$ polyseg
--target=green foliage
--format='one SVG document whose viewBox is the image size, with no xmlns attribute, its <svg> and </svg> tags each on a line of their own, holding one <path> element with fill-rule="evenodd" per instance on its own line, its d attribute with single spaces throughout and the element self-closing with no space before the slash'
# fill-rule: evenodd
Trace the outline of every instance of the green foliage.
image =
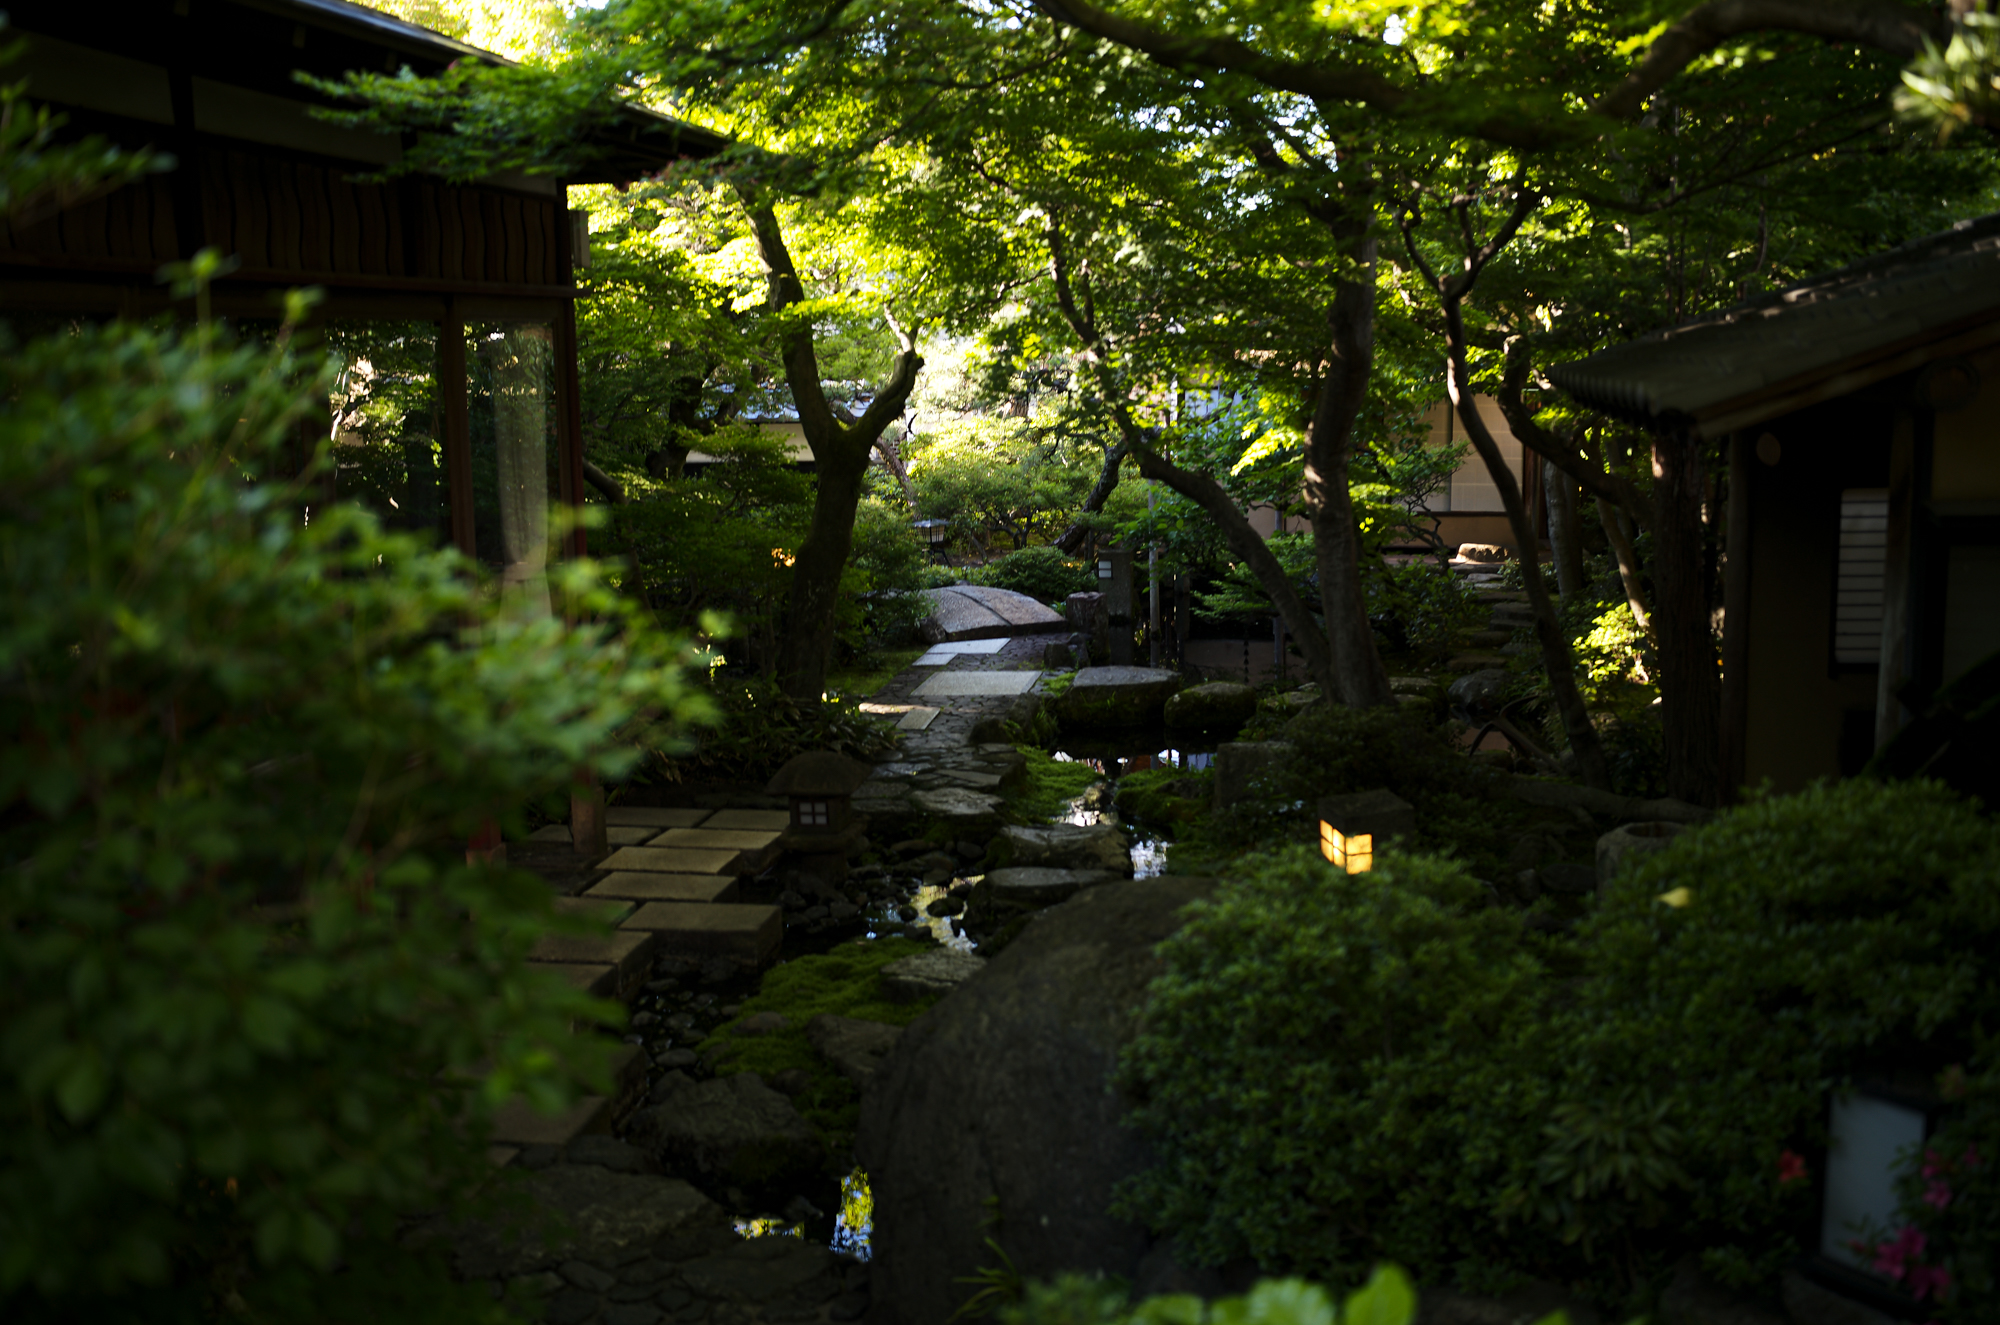
<svg viewBox="0 0 2000 1325">
<path fill-rule="evenodd" d="M 487 1175 L 481 1140 L 492 1107 L 517 1093 L 547 1107 L 604 1075 L 603 1041 L 569 1029 L 618 1014 L 523 965 L 528 945 L 555 925 L 546 888 L 534 877 L 466 865 L 463 842 L 484 821 L 565 789 L 579 768 L 616 778 L 631 767 L 635 723 L 697 717 L 705 704 L 683 677 L 684 648 L 660 636 L 583 563 L 554 563 L 550 583 L 576 627 L 506 608 L 475 567 L 350 505 L 312 506 L 325 457 L 294 481 L 285 460 L 330 383 L 281 336 L 273 349 L 238 345 L 203 328 L 148 330 L 113 324 L 25 344 L 8 340 L 0 357 L 0 575 L 15 611 L 0 630 L 0 860 L 0 1248 L 0 1294 L 12 1318 L 145 1318 L 246 1309 L 265 1318 L 437 1318 L 440 1279 L 396 1239 L 402 1219 L 455 1202 Z"/>
<path fill-rule="evenodd" d="M 1657 1176 L 1618 1196 L 1610 1226 L 1642 1224 L 1645 1203 L 1661 1203 L 1720 1271 L 1742 1280 L 1769 1275 L 1792 1252 L 1811 1211 L 1804 1184 L 1777 1181 L 1777 1155 L 1820 1143 L 1824 1089 L 1863 1077 L 1931 1079 L 1951 1065 L 1972 1062 L 1980 1028 L 2000 1025 L 2000 999 L 1983 972 L 2000 923 L 2000 833 L 1970 805 L 1931 783 L 1879 784 L 1858 779 L 1781 798 L 1757 798 L 1691 833 L 1615 881 L 1582 937 L 1592 952 L 1590 977 L 1577 991 L 1577 1011 L 1564 1029 L 1565 1098 L 1645 1112 L 1678 1134 L 1663 1150 L 1688 1177 L 1683 1190 Z M 1655 899 L 1678 885 L 1691 890 L 1687 906 L 1669 907 Z M 1543 1197 L 1540 1213 L 1567 1224 L 1576 1213 L 1551 1207 Z"/>
<path fill-rule="evenodd" d="M 1001 1314 L 1006 1325 L 1410 1325 L 1415 1320 L 1417 1299 L 1413 1286 L 1395 1265 L 1382 1265 L 1339 1307 L 1323 1287 L 1297 1279 L 1262 1280 L 1246 1295 L 1207 1302 L 1190 1295 L 1167 1295 L 1132 1304 L 1123 1283 L 1072 1275 L 1028 1286 L 1021 1303 Z M 1537 1325 L 1563 1325 L 1560 1312 Z"/>
<path fill-rule="evenodd" d="M 1902 75 L 1903 86 L 1894 96 L 1896 111 L 1908 122 L 1933 129 L 1939 142 L 1947 141 L 1962 128 L 1993 130 L 2000 126 L 2000 14 L 1973 10 L 1956 14 L 1951 40 L 1941 48 L 1927 38 L 1922 54 Z"/>
<path fill-rule="evenodd" d="M 1915 1152 L 1904 1157 L 1899 1178 L 1901 1229 L 1872 1230 L 1877 1260 L 1883 1259 L 1884 1244 L 1912 1249 L 1894 1275 L 1906 1289 L 1933 1302 L 1933 1314 L 1947 1322 L 1983 1321 L 1994 1316 L 1997 1290 L 1995 1257 L 2000 1245 L 2000 1182 L 1993 1157 L 2000 1152 L 2000 1071 L 1996 1071 L 1995 1043 L 1989 1032 L 1980 1036 L 1970 1066 L 1953 1064 L 1937 1077 L 1938 1092 L 1951 1108 L 1942 1126 Z M 1922 1238 L 1921 1251 L 1911 1247 L 1908 1231 L 1914 1229 Z"/>
<path fill-rule="evenodd" d="M 1026 759 L 1026 779 L 1023 789 L 1009 800 L 1009 810 L 1023 823 L 1042 823 L 1061 813 L 1070 801 L 1088 791 L 1090 787 L 1104 779 L 1093 765 L 1069 760 L 1058 760 L 1048 750 L 1025 744 L 1014 747 Z"/>
<path fill-rule="evenodd" d="M 1207 814 L 1212 797 L 1213 775 L 1207 771 L 1191 774 L 1175 768 L 1160 768 L 1128 773 L 1117 781 L 1115 796 L 1116 808 L 1128 818 L 1165 827 L 1192 822 Z"/>
<path fill-rule="evenodd" d="M 1519 1151 L 1514 1139 L 1543 1057 L 1530 1033 L 1546 976 L 1515 913 L 1487 906 L 1486 891 L 1455 863 L 1405 853 L 1384 857 L 1371 875 L 1336 874 L 1312 849 L 1302 847 L 1247 859 L 1159 950 L 1165 969 L 1149 995 L 1143 1030 L 1120 1060 L 1119 1081 L 1135 1100 L 1131 1121 L 1159 1151 L 1161 1163 L 1123 1190 L 1120 1208 L 1176 1235 L 1182 1248 L 1206 1265 L 1248 1255 L 1260 1266 L 1354 1284 L 1377 1257 L 1394 1256 L 1426 1278 L 1442 1277 L 1467 1256 L 1493 1256 L 1502 1249 L 1494 1227 L 1480 1218 Z M 1472 1067 L 1511 1054 L 1520 1083 L 1498 1100 L 1493 1076 Z"/>
<path fill-rule="evenodd" d="M 983 554 L 997 539 L 1021 550 L 1034 536 L 1060 532 L 1096 477 L 1095 466 L 1073 452 L 1063 435 L 1038 428 L 1028 419 L 972 417 L 947 423 L 934 432 L 919 434 L 908 449 L 907 464 L 922 517 L 950 519 L 954 533 Z"/>
<path fill-rule="evenodd" d="M 1435 652 L 1448 647 L 1454 635 L 1476 619 L 1479 602 L 1458 576 L 1424 560 L 1393 566 L 1378 562 L 1372 564 L 1363 582 L 1370 619 L 1392 644 L 1404 650 Z"/>
<path fill-rule="evenodd" d="M 768 682 L 720 682 L 713 693 L 718 719 L 690 752 L 686 742 L 653 745 L 638 780 L 674 783 L 693 778 L 764 781 L 793 756 L 810 751 L 829 750 L 859 759 L 874 759 L 894 749 L 898 737 L 892 725 L 862 713 L 855 704 L 834 696 L 815 703 L 793 700 Z"/>
<path fill-rule="evenodd" d="M 1093 567 L 1087 562 L 1070 556 L 1055 546 L 1041 546 L 1021 549 L 966 573 L 966 578 L 970 583 L 1006 589 L 1021 593 L 1060 609 L 1070 594 L 1095 591 L 1097 583 Z"/>
<path fill-rule="evenodd" d="M 802 1116 L 822 1132 L 834 1157 L 846 1154 L 858 1122 L 859 1092 L 812 1047 L 805 1028 L 816 1015 L 832 1015 L 905 1026 L 929 1009 L 936 997 L 893 1003 L 881 993 L 879 971 L 890 962 L 930 950 L 930 945 L 906 938 L 850 941 L 825 954 L 794 958 L 767 972 L 757 993 L 742 1004 L 742 1014 L 719 1029 L 698 1048 L 705 1056 L 713 1055 L 718 1076 L 751 1070 L 765 1077 L 794 1068 L 808 1073 L 810 1084 L 793 1098 Z M 730 1032 L 745 1017 L 766 1012 L 778 1013 L 788 1019 L 784 1029 L 753 1037 L 737 1037 Z"/>
</svg>

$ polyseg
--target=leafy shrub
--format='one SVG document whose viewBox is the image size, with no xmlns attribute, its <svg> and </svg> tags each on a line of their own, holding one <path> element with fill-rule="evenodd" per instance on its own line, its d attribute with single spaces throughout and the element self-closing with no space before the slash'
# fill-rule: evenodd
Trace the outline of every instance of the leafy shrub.
<svg viewBox="0 0 2000 1325">
<path fill-rule="evenodd" d="M 1382 1266 L 1339 1307 L 1323 1287 L 1297 1279 L 1262 1280 L 1246 1295 L 1207 1302 L 1190 1295 L 1166 1295 L 1133 1305 L 1123 1284 L 1074 1274 L 1027 1286 L 1021 1302 L 1001 1313 L 1005 1325 L 1408 1325 L 1416 1318 L 1416 1294 L 1405 1276 L 1394 1266 Z M 1548 1318 L 1539 1325 L 1560 1325 L 1559 1318 Z"/>
<path fill-rule="evenodd" d="M 2000 832 L 1969 805 L 1934 784 L 1856 780 L 1784 797 L 1758 798 L 1689 833 L 1617 880 L 1582 937 L 1590 953 L 1589 973 L 1564 1024 L 1564 1098 L 1601 1114 L 1614 1107 L 1654 1114 L 1673 1137 L 1663 1149 L 1685 1182 L 1647 1181 L 1610 1201 L 1614 1178 L 1605 1172 L 1572 1189 L 1580 1198 L 1545 1190 L 1540 1212 L 1573 1237 L 1593 1230 L 1602 1239 L 1644 1222 L 1641 1208 L 1653 1205 L 1727 1280 L 1760 1282 L 1816 1234 L 1809 1182 L 1780 1180 L 1779 1156 L 1822 1149 L 1826 1089 L 1866 1077 L 1925 1080 L 1975 1058 L 1979 1028 L 2000 1025 L 2000 992 L 1986 973 L 2000 925 Z M 1682 907 L 1657 900 L 1678 886 L 1690 890 Z"/>
<path fill-rule="evenodd" d="M 653 745 L 634 783 L 677 783 L 690 778 L 717 778 L 750 781 L 764 781 L 793 756 L 813 750 L 829 750 L 859 759 L 871 759 L 894 749 L 898 736 L 891 725 L 862 713 L 856 704 L 835 697 L 816 702 L 797 701 L 763 680 L 744 681 L 718 680 L 713 695 L 719 719 L 690 750 L 685 742 Z"/>
<path fill-rule="evenodd" d="M 1189 773 L 1175 768 L 1159 768 L 1125 774 L 1116 785 L 1115 807 L 1129 818 L 1158 825 L 1169 826 L 1196 821 L 1208 812 L 1213 796 L 1213 776 L 1210 772 Z"/>
<path fill-rule="evenodd" d="M 1454 634 L 1472 623 L 1479 612 L 1476 599 L 1460 577 L 1425 560 L 1391 566 L 1375 561 L 1363 584 L 1370 621 L 1399 649 L 1434 651 L 1448 647 Z"/>
<path fill-rule="evenodd" d="M 1970 1074 L 1956 1063 L 1939 1075 L 1939 1093 L 1957 1109 L 1917 1152 L 1905 1157 L 1899 1180 L 1901 1228 L 1870 1231 L 1875 1264 L 1921 1300 L 1930 1299 L 1935 1314 L 1947 1321 L 1984 1321 L 1995 1316 L 1996 1249 L 2000 1249 L 2000 1183 L 1995 1156 L 2000 1154 L 2000 1067 L 1990 1035 L 1980 1040 Z"/>
<path fill-rule="evenodd" d="M 334 505 L 299 517 L 323 470 L 273 482 L 326 382 L 287 348 L 238 347 L 201 329 L 143 330 L 115 324 L 0 349 L 0 589 L 13 604 L 0 636 L 0 1018 L 0 1305 L 10 1320 L 254 1316 L 266 1319 L 475 1319 L 491 1304 L 438 1300 L 456 1291 L 396 1239 L 400 1219 L 455 1201 L 488 1175 L 481 1143 L 493 1105 L 517 1093 L 559 1104 L 579 1078 L 603 1081 L 602 1041 L 569 1029 L 616 1013 L 523 965 L 528 945 L 553 926 L 547 888 L 533 877 L 466 865 L 463 842 L 486 819 L 564 790 L 579 766 L 614 776 L 629 768 L 634 718 L 691 715 L 700 707 L 666 642 L 582 564 L 552 565 L 551 585 L 587 627 L 505 613 L 463 558 L 384 531 L 366 511 Z"/>
<path fill-rule="evenodd" d="M 1522 1161 L 1517 1141 L 1538 1100 L 1543 1055 L 1530 1031 L 1546 975 L 1514 912 L 1487 906 L 1487 892 L 1454 863 L 1415 855 L 1388 856 L 1369 875 L 1336 874 L 1308 847 L 1248 859 L 1158 950 L 1166 969 L 1150 991 L 1143 1030 L 1120 1060 L 1120 1081 L 1136 1102 L 1130 1118 L 1160 1154 L 1160 1165 L 1126 1186 L 1120 1208 L 1176 1235 L 1181 1249 L 1205 1265 L 1247 1256 L 1263 1268 L 1355 1284 L 1378 1257 L 1391 1256 L 1427 1277 L 1442 1276 L 1470 1255 L 1497 1256 L 1502 1238 L 1484 1215 Z M 1510 1076 L 1498 1080 L 1480 1064 L 1510 1063 Z"/>
<path fill-rule="evenodd" d="M 984 566 L 966 572 L 968 582 L 1018 592 L 1060 608 L 1070 594 L 1096 591 L 1097 583 L 1093 567 L 1088 563 L 1070 556 L 1055 546 L 1041 546 L 1022 549 Z"/>
</svg>

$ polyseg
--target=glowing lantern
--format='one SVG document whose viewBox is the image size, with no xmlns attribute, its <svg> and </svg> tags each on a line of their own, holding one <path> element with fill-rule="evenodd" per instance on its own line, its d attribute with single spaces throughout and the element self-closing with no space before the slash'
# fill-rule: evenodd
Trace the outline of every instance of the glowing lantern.
<svg viewBox="0 0 2000 1325">
<path fill-rule="evenodd" d="M 1325 797 L 1319 802 L 1321 853 L 1336 868 L 1352 875 L 1372 870 L 1378 852 L 1387 842 L 1414 832 L 1414 807 L 1384 788 L 1349 795 Z"/>
</svg>

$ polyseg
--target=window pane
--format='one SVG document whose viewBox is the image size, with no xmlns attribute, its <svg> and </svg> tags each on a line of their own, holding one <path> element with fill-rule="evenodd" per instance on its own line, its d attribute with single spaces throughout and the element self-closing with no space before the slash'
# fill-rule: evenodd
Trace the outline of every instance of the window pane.
<svg viewBox="0 0 2000 1325">
<path fill-rule="evenodd" d="M 547 323 L 490 322 L 466 325 L 469 418 L 477 556 L 499 572 L 506 597 L 523 611 L 542 615 L 550 611 L 546 573 L 550 493 L 560 490 L 553 477 L 558 458 L 555 424 L 553 334 Z"/>
<path fill-rule="evenodd" d="M 326 342 L 337 373 L 329 400 L 329 435 L 337 496 L 369 506 L 388 528 L 428 535 L 435 546 L 449 542 L 449 506 L 440 437 L 437 388 L 438 326 L 428 321 L 407 322 L 332 322 L 325 328 Z"/>
</svg>

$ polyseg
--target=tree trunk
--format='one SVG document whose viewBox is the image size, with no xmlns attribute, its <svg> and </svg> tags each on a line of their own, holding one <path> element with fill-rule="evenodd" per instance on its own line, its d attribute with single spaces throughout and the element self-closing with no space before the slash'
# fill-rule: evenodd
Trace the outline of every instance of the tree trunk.
<svg viewBox="0 0 2000 1325">
<path fill-rule="evenodd" d="M 1501 455 L 1493 435 L 1476 410 L 1467 367 L 1464 323 L 1457 298 L 1445 300 L 1449 394 L 1469 439 L 1482 458 L 1500 495 L 1521 555 L 1524 583 L 1535 618 L 1537 638 L 1547 678 L 1583 781 L 1591 787 L 1609 789 L 1608 762 L 1575 681 L 1574 660 L 1551 603 L 1536 553 L 1537 543 L 1519 487 Z"/>
<path fill-rule="evenodd" d="M 1581 534 L 1576 486 L 1552 461 L 1543 460 L 1542 475 L 1546 499 L 1552 556 L 1557 575 L 1559 593 L 1566 601 L 1582 591 L 1584 583 Z"/>
<path fill-rule="evenodd" d="M 880 458 L 884 466 L 897 481 L 904 499 L 913 519 L 918 516 L 919 504 L 907 466 L 902 457 L 900 442 L 886 430 L 875 442 L 875 452 Z"/>
<path fill-rule="evenodd" d="M 1329 315 L 1329 352 L 1305 446 L 1304 489 L 1313 531 L 1331 684 L 1322 681 L 1329 694 L 1353 708 L 1395 704 L 1369 623 L 1359 572 L 1361 549 L 1348 486 L 1354 423 L 1367 390 L 1373 353 L 1375 241 L 1364 240 L 1360 253 L 1367 280 L 1340 282 Z M 1305 623 L 1288 621 L 1287 625 L 1303 638 Z"/>
<path fill-rule="evenodd" d="M 1719 796 L 1720 687 L 1715 643 L 1710 625 L 1710 579 L 1706 572 L 1701 506 L 1707 480 L 1702 449 L 1683 432 L 1656 434 L 1653 440 L 1655 626 L 1669 795 L 1700 805 L 1715 806 Z"/>
<path fill-rule="evenodd" d="M 865 451 L 860 465 L 818 462 L 814 506 L 807 537 L 796 553 L 784 633 L 777 650 L 777 673 L 781 687 L 794 699 L 815 700 L 823 693 L 836 631 L 839 587 L 852 547 L 852 533 L 866 468 Z"/>
<path fill-rule="evenodd" d="M 1614 555 L 1629 608 L 1639 629 L 1650 637 L 1652 633 L 1651 611 L 1641 579 L 1642 571 L 1633 542 L 1626 531 L 1618 509 L 1607 500 L 1600 498 L 1598 504 L 1600 522 Z"/>
<path fill-rule="evenodd" d="M 1127 442 L 1143 476 L 1162 483 L 1199 506 L 1215 521 L 1232 553 L 1243 560 L 1276 607 L 1285 627 L 1296 639 L 1313 679 L 1330 695 L 1340 693 L 1336 685 L 1333 661 L 1323 632 L 1264 539 L 1251 526 L 1230 495 L 1211 477 L 1180 468 L 1142 443 Z"/>
<path fill-rule="evenodd" d="M 1080 508 L 1080 516 L 1100 512 L 1118 484 L 1121 464 L 1128 452 L 1128 447 L 1122 443 L 1107 449 L 1103 466 L 1099 477 Z M 1086 541 L 1090 528 L 1080 517 L 1070 525 L 1055 541 L 1055 545 L 1066 553 L 1074 555 Z"/>
</svg>

